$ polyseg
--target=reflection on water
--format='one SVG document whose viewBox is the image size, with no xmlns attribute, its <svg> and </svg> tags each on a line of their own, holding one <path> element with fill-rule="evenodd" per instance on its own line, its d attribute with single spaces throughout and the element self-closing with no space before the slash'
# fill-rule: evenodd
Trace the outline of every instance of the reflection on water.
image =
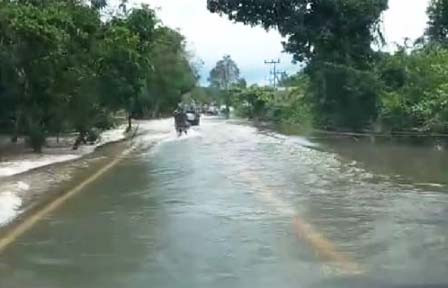
<svg viewBox="0 0 448 288">
<path fill-rule="evenodd" d="M 437 152 L 415 146 L 330 139 L 315 141 L 258 130 L 245 124 L 208 119 L 188 137 L 180 139 L 163 133 L 171 128 L 170 122 L 156 131 L 164 140 L 150 151 L 144 140 L 149 134 L 141 135 L 135 153 L 101 179 L 54 214 L 50 215 L 11 247 L 0 259 L 0 287 L 168 287 L 413 287 L 448 284 L 447 270 L 448 264 L 448 193 L 443 193 L 445 186 L 414 185 L 417 183 L 446 183 L 446 160 L 445 152 Z M 342 260 L 362 268 L 362 273 L 348 273 L 339 269 Z M 302 229 L 298 234 L 293 225 L 294 217 L 300 217 Z M 412 168 L 413 163 L 421 163 L 419 172 Z"/>
<path fill-rule="evenodd" d="M 332 151 L 340 154 L 344 157 L 364 164 L 367 168 L 375 172 L 398 177 L 409 182 L 426 186 L 440 187 L 448 184 L 448 152 L 444 151 L 443 148 L 430 139 L 388 138 L 383 137 L 369 138 L 326 137 L 320 139 L 324 146 Z"/>
</svg>

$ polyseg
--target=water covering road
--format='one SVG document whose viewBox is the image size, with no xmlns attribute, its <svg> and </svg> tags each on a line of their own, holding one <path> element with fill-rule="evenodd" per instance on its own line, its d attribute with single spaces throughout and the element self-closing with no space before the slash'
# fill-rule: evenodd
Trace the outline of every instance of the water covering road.
<svg viewBox="0 0 448 288">
<path fill-rule="evenodd" d="M 448 196 L 443 185 L 421 185 L 425 179 L 416 183 L 397 180 L 396 173 L 384 173 L 335 153 L 326 145 L 315 144 L 303 138 L 260 131 L 245 124 L 209 119 L 187 137 L 178 139 L 168 134 L 155 148 L 144 147 L 145 137 L 140 138 L 141 145 L 108 173 L 54 212 L 48 215 L 0 255 L 0 287 L 10 288 L 149 287 L 422 287 L 429 284 L 441 287 L 448 284 Z"/>
</svg>

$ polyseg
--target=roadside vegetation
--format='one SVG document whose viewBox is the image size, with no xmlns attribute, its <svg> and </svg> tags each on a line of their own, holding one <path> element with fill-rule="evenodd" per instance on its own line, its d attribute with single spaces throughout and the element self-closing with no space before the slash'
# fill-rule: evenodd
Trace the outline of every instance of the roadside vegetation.
<svg viewBox="0 0 448 288">
<path fill-rule="evenodd" d="M 425 34 L 416 42 L 396 49 L 394 53 L 382 52 L 383 44 L 381 16 L 388 6 L 388 0 L 326 1 L 281 1 L 281 6 L 275 1 L 246 1 L 208 0 L 208 7 L 211 12 L 227 15 L 230 20 L 252 25 L 260 25 L 267 29 L 277 29 L 285 38 L 284 49 L 294 55 L 294 60 L 303 64 L 305 68 L 297 74 L 282 79 L 277 90 L 267 87 L 244 87 L 233 84 L 231 89 L 226 89 L 225 93 L 231 92 L 232 103 L 236 108 L 239 115 L 255 119 L 298 125 L 304 128 L 316 128 L 343 131 L 364 131 L 386 133 L 448 133 L 448 0 L 432 0 L 427 12 L 430 19 Z"/>
<path fill-rule="evenodd" d="M 156 117 L 170 112 L 181 99 L 182 95 L 194 89 L 198 78 L 185 47 L 184 37 L 177 31 L 164 26 L 157 17 L 155 11 L 146 6 L 133 8 L 124 0 L 116 7 L 108 6 L 106 0 L 83 1 L 79 0 L 11 0 L 0 2 L 0 133 L 11 135 L 11 141 L 15 142 L 20 137 L 25 137 L 35 152 L 40 152 L 48 137 L 68 133 L 77 133 L 74 149 L 85 142 L 93 140 L 98 136 L 98 131 L 111 128 L 118 116 L 127 120 L 129 131 L 132 126 L 132 118 Z"/>
<path fill-rule="evenodd" d="M 416 43 L 409 43 L 392 53 L 384 52 L 383 44 L 381 16 L 388 6 L 388 0 L 281 1 L 248 1 L 207 0 L 208 8 L 211 12 L 229 16 L 230 20 L 277 30 L 285 37 L 284 49 L 305 67 L 297 74 L 281 78 L 280 89 L 247 85 L 231 56 L 224 56 L 210 73 L 210 88 L 197 87 L 198 74 L 185 47 L 185 39 L 179 32 L 163 25 L 149 6 L 133 7 L 125 0 L 121 0 L 117 7 L 109 5 L 106 0 L 7 0 L 0 3 L 0 133 L 10 135 L 12 143 L 23 137 L 36 152 L 40 152 L 48 137 L 77 133 L 73 148 L 96 139 L 101 131 L 115 126 L 117 118 L 126 119 L 130 131 L 133 118 L 151 118 L 169 114 L 179 101 L 188 97 L 199 103 L 234 106 L 240 116 L 312 128 L 343 131 L 369 131 L 393 133 L 448 133 L 448 0 L 432 0 L 428 9 L 429 20 L 425 34 Z"/>
</svg>

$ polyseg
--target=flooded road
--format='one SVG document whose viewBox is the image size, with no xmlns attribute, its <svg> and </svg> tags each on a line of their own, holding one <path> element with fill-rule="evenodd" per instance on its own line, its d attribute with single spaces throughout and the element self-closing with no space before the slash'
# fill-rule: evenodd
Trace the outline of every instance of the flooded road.
<svg viewBox="0 0 448 288">
<path fill-rule="evenodd" d="M 143 136 L 133 152 L 106 174 L 42 220 L 10 246 L 0 256 L 0 287 L 10 288 L 149 287 L 422 287 L 426 286 L 441 287 L 448 285 L 448 195 L 445 181 L 448 165 L 446 161 L 433 165 L 432 157 L 421 157 L 421 169 L 438 172 L 413 175 L 396 176 L 400 172 L 406 173 L 406 169 L 383 169 L 379 163 L 357 154 L 372 155 L 362 144 L 315 143 L 299 137 L 260 131 L 245 124 L 209 119 L 187 136 L 179 139 L 172 135 L 161 136 L 161 143 L 149 149 Z M 406 159 L 395 152 L 384 158 L 393 162 Z M 433 159 L 446 159 L 446 152 L 437 152 L 440 156 Z M 406 156 L 414 164 L 412 152 Z"/>
</svg>

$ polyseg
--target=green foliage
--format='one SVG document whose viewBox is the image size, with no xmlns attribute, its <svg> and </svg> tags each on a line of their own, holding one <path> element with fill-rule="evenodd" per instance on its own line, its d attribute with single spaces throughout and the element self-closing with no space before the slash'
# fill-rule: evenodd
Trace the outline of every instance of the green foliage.
<svg viewBox="0 0 448 288">
<path fill-rule="evenodd" d="M 315 122 L 316 122 L 311 104 L 306 101 L 305 98 L 297 98 L 291 105 L 284 108 L 281 115 L 282 117 L 280 122 L 283 124 L 298 126 L 304 131 L 308 131 L 313 127 L 315 127 Z"/>
<path fill-rule="evenodd" d="M 277 95 L 275 99 L 280 99 L 284 104 L 279 122 L 331 129 L 339 129 L 343 128 L 357 130 L 367 127 L 380 128 L 384 131 L 397 132 L 409 131 L 418 132 L 448 132 L 448 66 L 448 50 L 443 47 L 431 44 L 408 53 L 405 49 L 401 49 L 393 55 L 384 53 L 378 55 L 378 62 L 372 70 L 367 72 L 340 65 L 328 65 L 324 67 L 316 67 L 310 77 L 317 77 L 308 81 L 308 76 L 302 73 L 292 76 L 284 81 L 291 87 L 293 95 L 302 95 L 302 97 L 292 97 L 290 101 Z M 271 110 L 276 107 L 275 103 L 270 103 Z"/>
<path fill-rule="evenodd" d="M 222 95 L 221 91 L 216 88 L 212 87 L 195 87 L 191 92 L 191 100 L 193 100 L 197 103 L 206 104 L 211 105 L 209 104 L 214 104 L 221 105 L 222 103 Z"/>
<path fill-rule="evenodd" d="M 428 26 L 426 30 L 426 34 L 431 42 L 434 42 L 442 44 L 448 44 L 448 0 L 431 0 L 430 4 L 427 10 L 427 12 L 429 19 Z"/>
<path fill-rule="evenodd" d="M 233 102 L 238 108 L 239 114 L 248 117 L 252 119 L 257 119 L 264 118 L 264 116 L 267 112 L 266 109 L 270 106 L 269 104 L 273 101 L 274 95 L 274 90 L 270 88 L 264 87 L 259 87 L 255 85 L 241 91 L 235 90 L 233 92 Z"/>
<path fill-rule="evenodd" d="M 223 99 L 219 102 L 223 102 L 226 106 L 226 113 L 228 117 L 230 113 L 231 95 L 229 90 L 236 87 L 241 86 L 246 86 L 246 83 L 244 79 L 240 79 L 240 71 L 236 63 L 232 59 L 230 55 L 227 55 L 223 57 L 223 59 L 218 61 L 215 66 L 210 72 L 210 75 L 208 80 L 210 84 L 210 87 L 214 88 L 220 91 L 220 94 Z"/>
<path fill-rule="evenodd" d="M 309 101 L 313 106 L 314 112 L 318 126 L 324 127 L 328 129 L 344 128 L 355 130 L 359 130 L 370 125 L 376 118 L 378 102 L 378 98 L 381 91 L 381 84 L 375 73 L 356 69 L 349 66 L 326 63 L 314 68 L 311 74 L 311 84 L 309 97 Z"/>
<path fill-rule="evenodd" d="M 409 54 L 403 52 L 390 56 L 385 57 L 382 62 L 380 68 L 380 72 L 386 86 L 383 94 L 381 98 L 381 113 L 380 118 L 382 122 L 388 129 L 395 130 L 411 130 L 441 132 L 448 132 L 448 126 L 448 50 L 432 45 L 421 49 L 416 50 Z"/>
<path fill-rule="evenodd" d="M 372 54 L 370 46 L 375 37 L 372 32 L 379 31 L 378 26 L 381 13 L 387 9 L 387 0 L 293 0 L 271 1 L 236 0 L 232 1 L 224 0 L 208 0 L 208 7 L 211 12 L 228 14 L 229 19 L 252 25 L 261 25 L 267 29 L 277 29 L 287 39 L 284 44 L 285 50 L 295 55 L 295 60 L 309 62 L 313 60 L 328 61 L 339 63 L 346 63 L 350 61 L 356 64 L 368 61 Z"/>
<path fill-rule="evenodd" d="M 261 25 L 266 29 L 276 29 L 287 39 L 283 44 L 286 51 L 294 55 L 294 60 L 306 63 L 307 67 L 305 71 L 310 78 L 310 88 L 306 96 L 306 100 L 315 117 L 316 124 L 331 129 L 343 127 L 358 130 L 370 125 L 376 119 L 378 99 L 380 92 L 380 84 L 375 74 L 370 71 L 374 63 L 375 53 L 371 48 L 373 43 L 382 41 L 379 25 L 381 13 L 387 9 L 387 0 L 298 0 L 264 1 L 240 0 L 233 1 L 219 0 L 208 0 L 208 7 L 211 12 L 225 14 L 232 20 L 252 25 Z"/>
<path fill-rule="evenodd" d="M 135 111 L 146 111 L 151 109 L 154 102 L 159 102 L 159 109 L 168 110 L 173 109 L 181 94 L 190 90 L 196 85 L 197 75 L 190 63 L 185 50 L 184 39 L 178 32 L 165 27 L 160 24 L 153 10 L 146 6 L 132 10 L 124 9 L 125 14 L 102 21 L 99 10 L 103 9 L 108 3 L 104 0 L 87 1 L 23 0 L 21 1 L 0 1 L 0 102 L 0 123 L 5 123 L 6 131 L 16 135 L 23 134 L 29 138 L 29 143 L 36 152 L 40 151 L 47 135 L 75 131 L 80 133 L 76 147 L 97 128 L 106 129 L 113 125 L 113 114 L 125 110 L 129 116 L 129 125 Z M 165 92 L 170 89 L 174 91 L 168 97 L 172 100 L 165 101 Z M 144 99 L 155 89 L 160 93 L 151 93 L 152 102 Z"/>
<path fill-rule="evenodd" d="M 288 82 L 292 84 L 287 90 L 280 91 L 267 87 L 261 87 L 254 85 L 248 88 L 236 89 L 232 90 L 233 94 L 232 101 L 237 110 L 237 114 L 242 117 L 258 120 L 272 121 L 280 124 L 293 125 L 308 129 L 312 127 L 314 122 L 312 106 L 307 99 L 306 95 L 309 91 L 309 77 L 303 73 L 299 73 L 289 78 Z"/>
<path fill-rule="evenodd" d="M 30 123 L 28 127 L 28 131 L 27 135 L 28 135 L 27 141 L 29 144 L 34 150 L 35 151 L 40 153 L 45 142 L 46 137 L 44 129 L 45 128 L 40 125 L 35 123 Z"/>
<path fill-rule="evenodd" d="M 196 87 L 191 91 L 191 95 L 190 96 L 192 101 L 195 101 L 196 103 L 207 104 L 209 105 L 217 102 L 218 99 L 214 95 L 211 90 L 206 87 Z"/>
<path fill-rule="evenodd" d="M 38 141 L 30 141 L 36 151 L 41 149 L 35 145 L 43 142 L 36 134 L 42 135 L 52 117 L 50 105 L 55 106 L 64 100 L 63 96 L 54 92 L 57 88 L 56 81 L 62 76 L 57 70 L 62 68 L 65 49 L 70 37 L 66 30 L 60 27 L 70 27 L 71 21 L 66 12 L 57 5 L 53 5 L 45 9 L 29 5 L 22 5 L 10 3 L 2 3 L 2 9 L 0 9 L 1 44 L 0 51 L 2 66 L 2 78 L 3 84 L 14 99 L 14 107 L 16 121 L 24 124 L 21 130 L 25 131 L 32 139 L 38 138 Z M 18 115 L 25 115 L 27 119 L 22 122 Z"/>
<path fill-rule="evenodd" d="M 105 0 L 90 0 L 92 8 L 98 10 L 106 7 L 107 5 L 107 1 Z"/>
<path fill-rule="evenodd" d="M 194 88 L 198 79 L 197 73 L 194 68 L 190 63 L 189 56 L 186 52 L 185 43 L 185 38 L 177 31 L 163 26 L 157 28 L 154 33 L 156 39 L 149 54 L 152 60 L 152 71 L 146 80 L 141 97 L 138 100 L 138 107 L 146 109 L 148 111 L 137 111 L 138 114 L 146 114 L 150 113 L 154 116 L 161 114 L 167 114 L 171 115 L 172 111 L 181 100 L 182 96 Z"/>
<path fill-rule="evenodd" d="M 236 63 L 232 60 L 230 55 L 227 55 L 223 57 L 223 59 L 218 61 L 215 67 L 210 71 L 210 75 L 208 80 L 211 86 L 217 88 L 221 90 L 228 90 L 233 84 L 237 84 L 239 80 L 240 71 Z"/>
<path fill-rule="evenodd" d="M 427 11 L 429 18 L 428 27 L 425 34 L 427 41 L 420 41 L 411 52 L 407 52 L 409 47 L 402 47 L 393 55 L 375 52 L 371 49 L 372 43 L 381 39 L 378 29 L 381 14 L 387 7 L 387 0 L 300 0 L 266 1 L 238 0 L 233 1 L 219 0 L 208 0 L 208 8 L 213 12 L 225 14 L 232 20 L 252 25 L 262 25 L 265 29 L 277 28 L 286 39 L 284 46 L 286 51 L 294 54 L 295 60 L 305 62 L 307 66 L 304 73 L 300 73 L 291 77 L 282 77 L 281 86 L 286 88 L 286 92 L 274 91 L 265 88 L 255 87 L 234 91 L 236 105 L 242 114 L 249 117 L 305 125 L 311 125 L 331 129 L 344 129 L 359 130 L 376 127 L 389 131 L 448 132 L 448 50 L 446 45 L 448 40 L 448 0 L 432 0 Z"/>
<path fill-rule="evenodd" d="M 290 83 L 285 85 L 287 90 L 284 92 L 278 93 L 277 100 L 278 106 L 281 107 L 281 112 L 279 122 L 288 126 L 292 125 L 301 127 L 304 130 L 308 130 L 317 125 L 315 110 L 310 97 L 310 80 L 308 76 L 302 72 L 295 74 L 285 79 L 285 83 Z"/>
</svg>

